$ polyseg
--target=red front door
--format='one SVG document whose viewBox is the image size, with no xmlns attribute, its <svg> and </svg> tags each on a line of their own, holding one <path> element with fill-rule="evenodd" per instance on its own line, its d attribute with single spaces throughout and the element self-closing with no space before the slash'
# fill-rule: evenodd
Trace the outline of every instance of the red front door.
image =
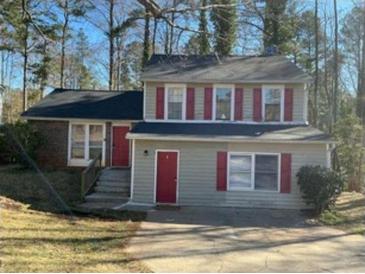
<svg viewBox="0 0 365 274">
<path fill-rule="evenodd" d="M 112 149 L 112 166 L 129 166 L 129 140 L 125 138 L 127 133 L 129 132 L 129 127 L 125 126 L 116 126 L 112 128 L 112 142 L 113 140 Z"/>
<path fill-rule="evenodd" d="M 157 174 L 156 178 L 157 182 L 156 197 L 156 203 L 176 203 L 177 181 L 177 170 L 178 152 L 158 152 L 157 157 Z"/>
</svg>

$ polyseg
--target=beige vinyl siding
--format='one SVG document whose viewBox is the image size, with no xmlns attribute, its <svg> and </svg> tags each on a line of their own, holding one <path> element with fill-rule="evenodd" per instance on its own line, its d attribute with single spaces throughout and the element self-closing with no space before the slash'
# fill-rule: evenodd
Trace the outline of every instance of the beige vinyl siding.
<svg viewBox="0 0 365 274">
<path fill-rule="evenodd" d="M 188 142 L 164 141 L 151 141 L 135 140 L 135 161 L 133 201 L 141 203 L 154 203 L 154 185 L 155 151 L 158 149 L 178 149 L 180 153 L 179 188 L 178 204 L 183 205 L 210 206 L 260 207 L 267 208 L 285 208 L 296 209 L 306 207 L 301 197 L 296 181 L 296 174 L 301 166 L 306 165 L 326 165 L 326 144 L 267 144 L 245 143 L 222 143 Z M 267 191 L 232 191 L 220 192 L 216 191 L 216 163 L 217 151 L 225 151 L 266 153 L 270 152 L 277 153 L 292 153 L 292 170 L 291 193 L 287 194 Z M 143 155 L 146 149 L 148 152 L 148 156 Z"/>
<path fill-rule="evenodd" d="M 285 87 L 290 87 L 294 89 L 293 98 L 293 121 L 298 122 L 305 122 L 304 105 L 305 95 L 304 88 L 304 84 L 290 84 Z M 146 82 L 146 95 L 145 115 L 146 119 L 151 120 L 155 119 L 156 107 L 156 88 L 160 86 L 164 87 L 164 83 L 152 82 Z M 262 87 L 262 84 L 240 84 L 235 87 L 240 87 L 244 89 L 243 107 L 243 111 L 244 121 L 253 121 L 253 88 L 258 87 Z M 213 84 L 195 83 L 193 84 L 187 84 L 187 87 L 191 87 L 195 88 L 195 120 L 204 120 L 204 87 L 212 87 Z"/>
</svg>

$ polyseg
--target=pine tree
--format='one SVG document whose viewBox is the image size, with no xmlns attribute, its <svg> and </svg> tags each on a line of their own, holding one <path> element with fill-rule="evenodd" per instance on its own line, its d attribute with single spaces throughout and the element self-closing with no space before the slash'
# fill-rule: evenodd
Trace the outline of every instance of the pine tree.
<svg viewBox="0 0 365 274">
<path fill-rule="evenodd" d="M 230 54 L 233 48 L 235 42 L 236 36 L 236 21 L 237 17 L 236 12 L 236 0 L 211 0 L 211 4 L 222 5 L 228 5 L 225 7 L 218 7 L 212 8 L 211 15 L 211 19 L 215 29 L 214 34 L 214 48 L 215 52 L 221 56 L 226 56 Z"/>
<path fill-rule="evenodd" d="M 200 32 L 198 36 L 199 49 L 199 53 L 200 55 L 204 55 L 209 54 L 210 50 L 209 42 L 208 37 L 208 28 L 207 24 L 208 24 L 206 16 L 206 13 L 204 9 L 203 8 L 200 12 L 199 23 L 199 30 Z M 207 4 L 207 0 L 203 0 L 202 2 L 202 6 L 205 7 Z"/>
</svg>

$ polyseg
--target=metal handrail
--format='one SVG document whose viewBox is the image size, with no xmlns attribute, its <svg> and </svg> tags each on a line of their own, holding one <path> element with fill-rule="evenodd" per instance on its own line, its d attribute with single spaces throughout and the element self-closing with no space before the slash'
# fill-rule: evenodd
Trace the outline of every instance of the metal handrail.
<svg viewBox="0 0 365 274">
<path fill-rule="evenodd" d="M 81 178 L 81 200 L 83 201 L 85 197 L 85 196 L 93 187 L 97 181 L 101 168 L 101 160 L 102 156 L 100 153 L 96 158 L 91 161 L 90 162 L 86 168 L 82 171 Z"/>
</svg>

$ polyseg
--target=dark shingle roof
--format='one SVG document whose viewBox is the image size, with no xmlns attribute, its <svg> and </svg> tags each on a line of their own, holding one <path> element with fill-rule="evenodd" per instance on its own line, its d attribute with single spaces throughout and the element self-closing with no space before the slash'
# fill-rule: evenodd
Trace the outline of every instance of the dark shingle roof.
<svg viewBox="0 0 365 274">
<path fill-rule="evenodd" d="M 207 138 L 212 139 L 222 137 L 245 139 L 265 140 L 290 141 L 330 141 L 330 136 L 315 128 L 305 125 L 290 125 L 256 124 L 247 124 L 221 123 L 217 124 L 201 123 L 174 123 L 140 122 L 131 131 L 130 137 L 136 137 L 137 135 L 160 136 L 187 137 Z"/>
<path fill-rule="evenodd" d="M 287 58 L 283 56 L 229 56 L 218 60 L 216 56 L 212 55 L 201 56 L 197 55 L 183 56 L 185 55 L 153 55 L 141 75 L 141 79 L 145 81 L 193 82 L 228 83 L 304 83 L 310 81 L 311 77 Z"/>
<path fill-rule="evenodd" d="M 80 90 L 56 89 L 54 91 L 45 97 L 45 98 L 22 114 L 23 117 L 28 118 L 32 117 L 43 118 L 68 118 L 118 120 L 142 120 L 143 114 L 143 92 L 139 91 L 111 91 Z"/>
</svg>

